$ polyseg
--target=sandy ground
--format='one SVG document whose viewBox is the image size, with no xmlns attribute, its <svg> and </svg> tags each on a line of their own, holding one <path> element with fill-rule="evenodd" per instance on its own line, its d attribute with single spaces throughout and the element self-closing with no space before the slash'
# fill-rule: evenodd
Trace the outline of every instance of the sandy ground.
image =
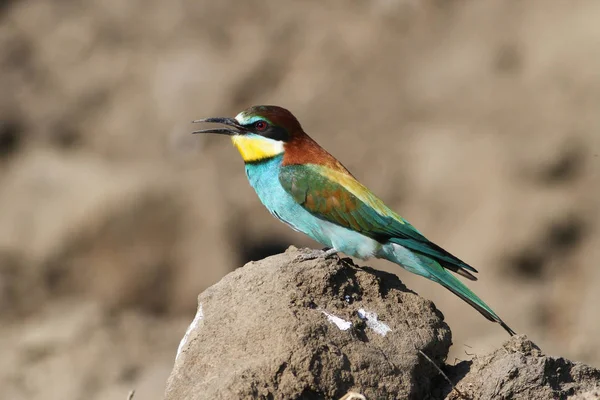
<svg viewBox="0 0 600 400">
<path fill-rule="evenodd" d="M 193 317 L 198 293 L 243 263 L 281 251 L 291 244 L 317 246 L 269 216 L 245 180 L 241 159 L 225 138 L 190 136 L 192 119 L 210 116 L 231 116 L 253 104 L 279 104 L 291 110 L 311 135 L 339 159 L 365 184 L 430 238 L 480 269 L 479 281 L 469 285 L 517 331 L 528 335 L 544 352 L 599 366 L 600 239 L 600 46 L 599 3 L 593 0 L 570 3 L 559 1 L 374 1 L 294 2 L 172 1 L 71 1 L 16 0 L 0 3 L 0 392 L 0 399 L 124 398 L 132 387 L 142 399 L 160 399 L 181 337 Z M 437 303 L 452 330 L 454 343 L 449 361 L 492 352 L 506 339 L 506 333 L 440 287 L 381 261 L 370 265 L 397 273 L 408 288 Z"/>
</svg>

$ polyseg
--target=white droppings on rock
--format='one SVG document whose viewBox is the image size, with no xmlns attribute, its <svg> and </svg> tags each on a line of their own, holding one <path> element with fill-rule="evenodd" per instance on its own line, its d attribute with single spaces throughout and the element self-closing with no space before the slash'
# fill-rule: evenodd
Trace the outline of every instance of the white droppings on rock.
<svg viewBox="0 0 600 400">
<path fill-rule="evenodd" d="M 202 304 L 199 304 L 198 307 L 197 312 L 193 320 L 187 329 L 185 334 L 180 343 L 177 350 L 176 359 L 180 354 L 185 344 L 187 343 L 189 335 L 191 332 L 193 330 L 197 327 L 199 322 L 204 318 Z"/>
<path fill-rule="evenodd" d="M 336 316 L 325 311 L 321 310 L 322 313 L 327 316 L 328 321 L 329 321 L 337 326 L 340 330 L 344 331 L 349 329 L 352 325 L 352 323 Z"/>
<path fill-rule="evenodd" d="M 363 309 L 359 309 L 357 313 L 359 317 L 366 322 L 367 327 L 371 328 L 374 332 L 382 336 L 384 336 L 391 331 L 390 327 L 384 323 L 378 320 L 378 315 L 374 312 L 366 311 Z"/>
</svg>

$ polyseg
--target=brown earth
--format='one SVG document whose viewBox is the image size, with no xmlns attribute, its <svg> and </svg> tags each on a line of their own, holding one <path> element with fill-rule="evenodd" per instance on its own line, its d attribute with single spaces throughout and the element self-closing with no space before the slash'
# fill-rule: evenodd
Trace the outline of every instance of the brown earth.
<svg viewBox="0 0 600 400">
<path fill-rule="evenodd" d="M 251 2 L 217 1 L 17 0 L 0 2 L 0 354 L 0 399 L 44 399 L 125 397 L 129 388 L 137 388 L 136 398 L 159 399 L 179 341 L 194 313 L 197 294 L 241 264 L 280 252 L 290 244 L 318 247 L 270 217 L 247 184 L 239 157 L 224 138 L 191 136 L 189 120 L 209 116 L 231 116 L 251 104 L 270 103 L 289 107 L 311 135 L 341 160 L 358 178 L 429 237 L 479 269 L 479 281 L 470 284 L 517 332 L 524 333 L 547 352 L 600 367 L 600 321 L 596 307 L 600 300 L 600 205 L 600 30 L 598 1 L 562 2 L 395 0 L 280 3 L 274 0 Z M 382 261 L 368 264 L 398 274 L 408 288 L 437 303 L 454 335 L 449 363 L 499 349 L 506 334 L 442 288 Z"/>
<path fill-rule="evenodd" d="M 594 395 L 600 388 L 600 370 L 581 363 L 574 363 L 563 358 L 555 358 L 544 355 L 538 347 L 524 336 L 514 336 L 501 347 L 489 355 L 475 358 L 473 362 L 464 362 L 452 367 L 447 368 L 457 383 L 454 389 L 446 399 L 453 400 L 468 398 L 475 399 L 497 399 L 532 400 L 563 399 L 569 398 L 583 399 Z M 469 369 L 465 376 L 465 369 Z"/>
<path fill-rule="evenodd" d="M 294 261 L 302 252 L 292 249 L 285 253 L 249 264 L 229 274 L 198 297 L 197 319 L 186 336 L 167 387 L 167 399 L 306 399 L 339 398 L 351 389 L 357 389 L 369 398 L 424 398 L 438 372 L 418 351 L 423 352 L 439 363 L 443 362 L 451 343 L 450 332 L 441 315 L 430 302 L 409 291 L 396 276 L 352 265 L 351 260 L 321 259 L 302 262 Z"/>
<path fill-rule="evenodd" d="M 583 364 L 546 356 L 524 335 L 512 337 L 492 354 L 454 365 L 445 364 L 451 342 L 450 330 L 433 304 L 408 290 L 395 275 L 353 265 L 350 259 L 322 259 L 299 261 L 299 257 L 307 252 L 291 248 L 286 253 L 250 263 L 226 276 L 199 296 L 197 313 L 182 342 L 166 390 L 166 400 L 238 399 L 339 399 L 349 392 L 357 393 L 368 399 L 497 399 L 532 400 L 565 399 L 570 396 L 584 396 L 591 391 L 600 389 L 600 370 Z"/>
</svg>

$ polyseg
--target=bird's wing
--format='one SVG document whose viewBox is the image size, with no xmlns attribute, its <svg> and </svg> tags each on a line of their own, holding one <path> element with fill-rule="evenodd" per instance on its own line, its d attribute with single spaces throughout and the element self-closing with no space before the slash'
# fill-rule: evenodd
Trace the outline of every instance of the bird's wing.
<svg viewBox="0 0 600 400">
<path fill-rule="evenodd" d="M 475 269 L 427 239 L 407 221 L 390 209 L 376 196 L 346 171 L 338 170 L 315 164 L 283 165 L 279 175 L 280 184 L 293 197 L 295 201 L 312 214 L 317 217 L 358 232 L 384 243 L 390 241 L 401 245 L 411 250 L 433 258 L 445 267 L 471 279 L 475 278 L 463 270 L 477 272 Z"/>
</svg>

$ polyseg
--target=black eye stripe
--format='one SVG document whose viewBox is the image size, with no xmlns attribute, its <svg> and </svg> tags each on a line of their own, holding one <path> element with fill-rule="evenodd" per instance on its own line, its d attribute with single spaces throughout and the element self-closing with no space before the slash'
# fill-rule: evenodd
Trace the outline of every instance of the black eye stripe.
<svg viewBox="0 0 600 400">
<path fill-rule="evenodd" d="M 272 125 L 268 122 L 260 120 L 248 125 L 244 126 L 247 130 L 255 134 L 271 139 L 285 142 L 289 140 L 289 135 L 287 131 L 283 128 L 276 126 Z M 258 122 L 262 122 L 266 123 L 266 127 L 261 130 L 256 126 Z"/>
<path fill-rule="evenodd" d="M 282 128 L 275 126 L 269 126 L 267 129 L 259 133 L 263 136 L 274 140 L 282 141 L 286 142 L 289 138 L 289 136 L 286 130 Z"/>
</svg>

